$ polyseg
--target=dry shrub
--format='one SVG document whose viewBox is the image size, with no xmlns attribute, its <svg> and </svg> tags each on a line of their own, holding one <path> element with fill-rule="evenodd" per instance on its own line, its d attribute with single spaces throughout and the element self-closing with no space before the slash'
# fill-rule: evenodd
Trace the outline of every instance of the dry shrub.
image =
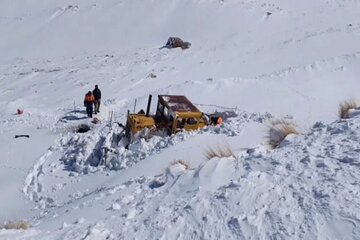
<svg viewBox="0 0 360 240">
<path fill-rule="evenodd" d="M 191 168 L 189 163 L 182 160 L 173 160 L 175 161 L 171 162 L 171 166 L 173 166 L 177 164 L 180 164 L 184 166 L 186 170 L 190 170 Z"/>
<path fill-rule="evenodd" d="M 23 221 L 19 221 L 15 222 L 7 222 L 7 223 L 3 225 L 3 228 L 8 230 L 13 229 L 18 230 L 22 229 L 23 230 L 27 230 L 30 226 L 27 222 Z"/>
<path fill-rule="evenodd" d="M 228 144 L 225 144 L 227 145 L 212 147 L 208 147 L 205 151 L 205 155 L 206 159 L 211 160 L 211 159 L 216 157 L 219 158 L 227 157 L 227 158 L 231 157 L 235 158 L 235 155 L 232 150 Z"/>
<path fill-rule="evenodd" d="M 286 137 L 290 134 L 298 134 L 298 132 L 295 127 L 295 124 L 287 120 L 283 119 L 275 119 L 270 121 L 270 125 L 268 127 L 268 134 L 266 138 L 267 138 L 268 143 L 273 149 L 277 148 Z"/>
<path fill-rule="evenodd" d="M 341 119 L 345 119 L 349 118 L 349 110 L 353 109 L 357 109 L 357 102 L 356 104 L 355 100 L 348 100 L 341 102 L 339 105 L 339 116 Z"/>
</svg>

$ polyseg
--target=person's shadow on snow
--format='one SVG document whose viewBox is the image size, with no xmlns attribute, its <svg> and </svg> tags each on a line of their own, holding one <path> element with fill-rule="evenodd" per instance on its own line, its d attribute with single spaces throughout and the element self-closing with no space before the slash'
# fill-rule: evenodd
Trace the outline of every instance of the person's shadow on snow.
<svg viewBox="0 0 360 240">
<path fill-rule="evenodd" d="M 78 114 L 83 115 L 87 114 L 86 113 L 86 111 L 82 110 L 78 111 L 73 111 L 66 113 L 62 118 L 61 117 L 59 121 L 63 122 L 74 121 L 86 119 L 89 117 L 85 116 L 78 116 Z"/>
</svg>

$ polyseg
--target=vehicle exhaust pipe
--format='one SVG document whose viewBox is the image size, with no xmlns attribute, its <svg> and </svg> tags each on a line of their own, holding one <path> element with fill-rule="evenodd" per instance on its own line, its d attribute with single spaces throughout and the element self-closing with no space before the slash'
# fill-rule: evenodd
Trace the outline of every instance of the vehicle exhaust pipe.
<svg viewBox="0 0 360 240">
<path fill-rule="evenodd" d="M 150 116 L 149 115 L 150 108 L 151 104 L 152 96 L 150 93 L 148 100 L 147 108 L 146 113 L 146 117 Z"/>
</svg>

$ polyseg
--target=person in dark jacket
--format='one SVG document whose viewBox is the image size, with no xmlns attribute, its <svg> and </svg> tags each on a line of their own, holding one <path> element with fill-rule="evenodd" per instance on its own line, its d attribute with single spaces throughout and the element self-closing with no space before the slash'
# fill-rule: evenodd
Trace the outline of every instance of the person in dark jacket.
<svg viewBox="0 0 360 240">
<path fill-rule="evenodd" d="M 95 101 L 94 99 L 95 111 L 94 113 L 96 114 L 100 112 L 99 109 L 100 111 L 101 96 L 101 92 L 99 88 L 98 89 L 98 85 L 95 85 L 95 89 L 93 90 L 93 94 Z"/>
<path fill-rule="evenodd" d="M 85 96 L 84 101 L 84 105 L 86 108 L 87 116 L 91 118 L 92 118 L 93 109 L 93 105 L 95 100 L 93 95 L 90 90 Z"/>
</svg>

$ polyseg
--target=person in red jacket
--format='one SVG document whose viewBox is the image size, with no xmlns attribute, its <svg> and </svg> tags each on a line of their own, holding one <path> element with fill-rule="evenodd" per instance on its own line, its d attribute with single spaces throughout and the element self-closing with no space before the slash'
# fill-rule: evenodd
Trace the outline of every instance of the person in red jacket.
<svg viewBox="0 0 360 240">
<path fill-rule="evenodd" d="M 223 123 L 223 119 L 219 116 L 217 120 L 217 124 L 215 125 L 221 125 Z"/>
<path fill-rule="evenodd" d="M 93 109 L 93 105 L 95 100 L 93 95 L 92 94 L 90 90 L 85 96 L 84 101 L 84 105 L 86 108 L 86 112 L 88 117 L 92 118 Z"/>
</svg>

